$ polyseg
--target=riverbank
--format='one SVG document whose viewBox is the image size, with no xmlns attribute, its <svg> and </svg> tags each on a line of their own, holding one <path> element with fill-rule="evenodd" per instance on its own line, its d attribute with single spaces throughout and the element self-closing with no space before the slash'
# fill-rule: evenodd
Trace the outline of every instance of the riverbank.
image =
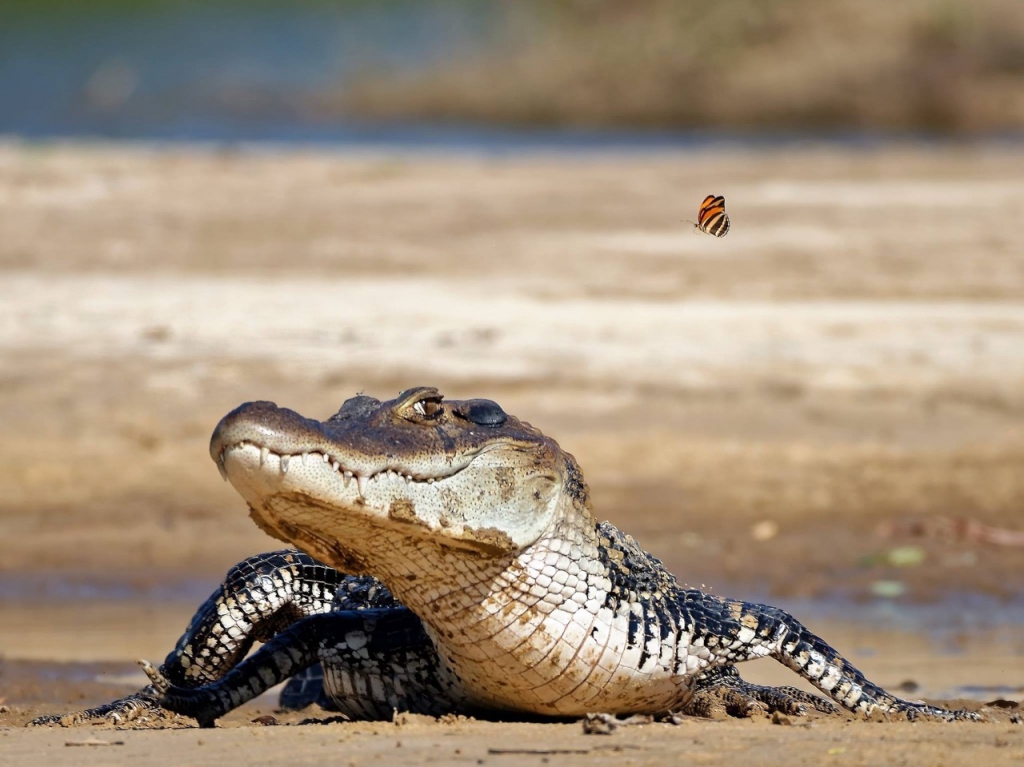
<svg viewBox="0 0 1024 767">
<path fill-rule="evenodd" d="M 1015 222 L 1024 218 L 1024 155 L 1007 148 L 746 149 L 635 155 L 425 155 L 8 142 L 0 150 L 0 579 L 3 726 L 19 725 L 32 713 L 90 706 L 131 689 L 136 657 L 158 659 L 171 648 L 193 606 L 235 560 L 279 545 L 256 530 L 206 454 L 207 439 L 219 417 L 244 400 L 269 399 L 322 419 L 359 390 L 386 398 L 411 385 L 435 384 L 452 397 L 488 396 L 545 431 L 578 457 L 591 488 L 596 513 L 632 533 L 687 583 L 742 597 L 809 605 L 817 628 L 888 686 L 914 680 L 918 694 L 948 698 L 976 686 L 975 704 L 1024 678 L 1019 626 L 1023 550 L 1014 544 L 1024 499 L 1024 247 Z M 357 764 L 400 739 L 411 764 L 434 753 L 500 761 L 485 749 L 574 738 L 577 725 L 433 725 L 383 741 L 361 725 L 257 729 L 248 710 L 232 720 L 245 728 L 214 733 L 0 732 L 0 747 L 30 765 L 96 733 L 125 746 L 82 747 L 82 759 L 142 761 L 181 744 L 196 762 L 225 758 L 244 736 L 252 761 L 347 753 Z M 909 763 L 934 764 L 938 748 L 962 761 L 1020 758 L 1024 745 L 1007 719 L 974 728 L 817 722 L 809 729 L 731 723 L 623 729 L 616 757 L 657 763 L 684 746 L 697 755 L 736 748 L 750 764 L 829 755 L 878 762 L 882 740 Z M 920 625 L 887 625 L 873 612 L 855 629 L 816 605 L 880 605 L 899 615 L 928 604 L 948 605 L 952 630 L 939 637 Z M 734 229 L 722 240 L 698 235 L 686 221 L 707 192 L 725 193 Z"/>
</svg>

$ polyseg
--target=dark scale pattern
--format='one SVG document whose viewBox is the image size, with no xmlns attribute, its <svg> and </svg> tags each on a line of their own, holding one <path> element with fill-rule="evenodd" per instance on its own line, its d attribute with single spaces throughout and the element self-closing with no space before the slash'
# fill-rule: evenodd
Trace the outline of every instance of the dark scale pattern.
<svg viewBox="0 0 1024 767">
<path fill-rule="evenodd" d="M 385 586 L 372 577 L 348 576 L 296 550 L 283 550 L 252 556 L 231 568 L 222 584 L 198 610 L 182 637 L 156 673 L 166 689 L 179 695 L 179 710 L 208 721 L 253 697 L 292 676 L 281 696 L 286 707 L 301 708 L 315 702 L 354 718 L 387 718 L 396 707 L 425 712 L 441 707 L 441 713 L 455 710 L 462 697 L 439 678 L 437 653 L 422 632 L 420 620 L 404 609 Z M 137 693 L 105 705 L 65 715 L 41 716 L 33 725 L 74 724 L 103 719 L 116 724 L 161 715 L 161 707 L 174 710 L 151 684 Z M 352 611 L 385 610 L 395 613 L 370 635 L 369 650 L 348 648 L 341 630 L 366 630 L 365 619 Z M 392 683 L 380 701 L 354 693 L 358 689 L 369 690 L 366 675 L 402 681 L 404 689 L 397 694 Z M 241 661 L 256 641 L 269 642 L 247 660 Z M 327 658 L 333 671 L 326 680 L 319 662 Z"/>
<path fill-rule="evenodd" d="M 338 711 L 345 707 L 337 702 L 341 696 L 337 690 L 331 690 L 335 697 L 331 697 L 325 688 L 324 671 L 320 663 L 315 663 L 292 677 L 281 692 L 280 704 L 283 709 L 300 710 L 314 703 L 327 710 Z M 401 607 L 400 603 L 380 581 L 370 576 L 343 576 L 339 575 L 340 580 L 331 607 L 331 611 L 358 610 L 381 608 Z"/>
<path fill-rule="evenodd" d="M 622 533 L 607 522 L 597 524 L 599 557 L 606 566 L 611 587 L 606 593 L 603 606 L 616 613 L 625 605 L 640 605 L 640 611 L 630 611 L 628 618 L 628 644 L 641 646 L 638 668 L 645 668 L 654 657 L 648 648 L 656 647 L 678 635 L 679 628 L 686 626 L 674 606 L 674 596 L 678 587 L 674 577 L 667 571 L 659 560 L 642 549 L 631 536 Z"/>
<path fill-rule="evenodd" d="M 446 713 L 455 707 L 455 698 L 449 695 L 446 684 L 438 673 L 436 656 L 418 618 L 403 607 L 344 611 L 313 616 L 302 620 L 276 636 L 258 652 L 232 668 L 220 681 L 197 688 L 175 687 L 155 669 L 147 668 L 165 708 L 196 718 L 202 726 L 211 726 L 216 719 L 318 661 L 326 666 L 324 678 L 327 685 L 339 671 L 351 679 L 388 677 L 392 679 L 405 677 L 406 687 L 365 684 L 356 696 L 342 689 L 333 697 L 336 709 L 354 718 L 384 719 L 397 709 L 430 714 Z"/>
<path fill-rule="evenodd" d="M 641 599 L 673 597 L 677 588 L 676 580 L 659 560 L 642 549 L 631 536 L 624 534 L 607 522 L 597 524 L 599 540 L 599 554 L 607 567 L 612 586 L 606 598 L 606 606 L 614 608 L 623 600 L 631 602 Z"/>
<path fill-rule="evenodd" d="M 782 610 L 769 606 L 724 599 L 695 589 L 682 589 L 660 561 L 640 548 L 633 539 L 607 523 L 597 524 L 599 556 L 606 568 L 612 585 L 605 595 L 604 606 L 617 613 L 623 603 L 641 607 L 628 615 L 628 645 L 642 648 L 638 668 L 644 668 L 653 658 L 647 648 L 660 646 L 666 639 L 687 637 L 688 645 L 679 647 L 675 658 L 675 674 L 696 679 L 694 690 L 725 688 L 778 711 L 803 711 L 807 702 L 820 711 L 835 711 L 830 703 L 792 688 L 761 687 L 742 682 L 731 664 L 760 657 L 774 657 L 823 690 L 848 710 L 867 715 L 876 711 L 913 719 L 922 715 L 943 719 L 967 719 L 973 715 L 901 700 L 870 682 L 831 647 Z"/>
<path fill-rule="evenodd" d="M 343 576 L 336 592 L 332 606 L 332 610 L 356 610 L 395 607 L 401 607 L 400 603 L 380 581 L 370 576 Z"/>
<path fill-rule="evenodd" d="M 256 555 L 237 564 L 229 570 L 222 585 L 200 606 L 186 630 L 160 668 L 166 680 L 183 688 L 194 688 L 220 679 L 249 651 L 255 642 L 269 640 L 281 630 L 304 617 L 328 612 L 340 584 L 344 583 L 346 576 L 301 552 L 289 549 Z M 32 724 L 74 724 L 95 720 L 122 723 L 145 717 L 159 717 L 158 695 L 151 685 L 136 693 L 102 706 L 68 714 L 39 717 Z"/>
<path fill-rule="evenodd" d="M 581 471 L 573 456 L 566 453 L 565 458 L 566 469 L 565 474 L 564 491 L 571 500 L 576 508 L 582 511 L 589 509 L 589 490 Z M 589 516 L 589 510 L 586 515 Z"/>
<path fill-rule="evenodd" d="M 977 715 L 963 711 L 953 711 L 897 698 L 869 681 L 834 649 L 791 616 L 780 609 L 764 605 L 727 600 L 694 590 L 680 591 L 679 605 L 686 624 L 692 627 L 692 646 L 701 643 L 709 655 L 709 671 L 723 664 L 732 664 L 759 657 L 773 657 L 803 676 L 847 710 L 866 715 L 877 713 L 913 719 L 923 716 L 950 721 L 958 719 L 976 719 Z M 803 697 L 790 695 L 794 700 L 808 702 Z M 813 703 L 816 708 L 827 711 L 828 707 Z"/>
<path fill-rule="evenodd" d="M 230 569 L 223 584 L 199 609 L 173 651 L 164 661 L 161 672 L 174 684 L 190 688 L 218 679 L 248 653 L 255 641 L 266 641 L 301 618 L 328 612 L 339 588 L 347 577 L 296 550 L 282 550 L 250 557 Z"/>
<path fill-rule="evenodd" d="M 347 576 L 299 551 L 287 550 L 251 557 L 230 570 L 221 588 L 200 609 L 159 672 L 179 697 L 162 700 L 164 707 L 211 720 L 284 680 L 295 677 L 282 694 L 284 705 L 297 709 L 314 702 L 353 718 L 386 718 L 396 708 L 427 712 L 440 700 L 445 712 L 453 709 L 458 695 L 445 695 L 444 684 L 437 677 L 437 654 L 422 632 L 420 620 L 404 609 L 383 584 L 369 576 Z M 354 631 L 367 635 L 367 644 L 349 647 L 344 637 Z M 413 700 L 406 702 L 392 682 L 401 677 Z M 255 641 L 269 642 L 257 654 L 239 663 Z M 352 611 L 389 611 L 385 622 L 376 615 L 352 615 Z M 378 686 L 366 683 L 367 678 L 388 679 Z M 207 684 L 203 691 L 196 691 L 195 678 Z M 382 691 L 377 701 L 372 693 Z"/>
</svg>

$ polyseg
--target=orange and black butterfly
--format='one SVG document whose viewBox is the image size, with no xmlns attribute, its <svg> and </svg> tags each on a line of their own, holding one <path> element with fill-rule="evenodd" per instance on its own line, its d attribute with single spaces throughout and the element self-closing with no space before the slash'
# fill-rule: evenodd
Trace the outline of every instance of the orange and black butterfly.
<svg viewBox="0 0 1024 767">
<path fill-rule="evenodd" d="M 725 196 L 708 195 L 701 204 L 698 213 L 698 221 L 693 225 L 704 233 L 718 237 L 722 237 L 727 234 L 731 226 L 729 217 L 725 210 Z"/>
</svg>

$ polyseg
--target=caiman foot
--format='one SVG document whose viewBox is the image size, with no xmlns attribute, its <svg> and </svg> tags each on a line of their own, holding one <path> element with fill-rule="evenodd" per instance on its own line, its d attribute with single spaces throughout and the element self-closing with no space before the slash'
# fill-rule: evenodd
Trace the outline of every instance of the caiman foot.
<svg viewBox="0 0 1024 767">
<path fill-rule="evenodd" d="M 804 716 L 809 708 L 828 714 L 838 714 L 841 710 L 828 700 L 790 686 L 776 687 L 753 684 L 742 679 L 734 666 L 723 666 L 708 670 L 698 678 L 693 698 L 683 709 L 684 714 L 703 718 L 718 719 L 727 717 L 746 718 L 759 714 L 779 713 L 792 716 Z"/>
<path fill-rule="evenodd" d="M 130 723 L 157 722 L 168 724 L 185 722 L 179 716 L 160 706 L 158 693 L 153 687 L 149 686 L 131 695 L 98 707 L 61 714 L 46 715 L 35 718 L 26 725 L 30 727 L 49 726 L 71 727 L 97 723 L 105 723 L 116 726 L 124 726 Z"/>
<path fill-rule="evenodd" d="M 877 708 L 867 714 L 868 718 L 889 721 L 908 720 L 906 721 L 929 720 L 950 722 L 957 721 L 984 721 L 984 717 L 977 712 L 964 709 L 950 710 L 922 703 L 896 699 L 896 703 L 890 705 L 887 711 Z"/>
<path fill-rule="evenodd" d="M 216 719 L 223 715 L 230 707 L 211 714 L 209 710 L 209 698 L 198 689 L 180 688 L 176 687 L 164 676 L 162 672 L 148 661 L 143 659 L 137 662 L 149 678 L 151 682 L 151 687 L 163 707 L 168 708 L 196 720 L 200 728 L 214 728 L 216 724 Z"/>
</svg>

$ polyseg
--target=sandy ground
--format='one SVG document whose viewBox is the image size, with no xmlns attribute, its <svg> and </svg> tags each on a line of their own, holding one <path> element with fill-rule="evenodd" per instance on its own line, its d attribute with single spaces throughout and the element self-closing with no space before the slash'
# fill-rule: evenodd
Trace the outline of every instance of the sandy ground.
<svg viewBox="0 0 1024 767">
<path fill-rule="evenodd" d="M 241 401 L 266 398 L 322 418 L 357 390 L 386 397 L 412 385 L 431 383 L 452 396 L 487 396 L 543 429 L 580 459 L 599 515 L 630 531 L 689 584 L 785 605 L 845 652 L 877 682 L 930 698 L 1021 699 L 1024 682 L 1024 550 L 1004 534 L 1024 531 L 1024 235 L 1024 153 L 1006 148 L 740 150 L 666 155 L 493 157 L 7 144 L 0 144 L 0 706 L 0 727 L 16 727 L 38 713 L 83 707 L 126 693 L 140 682 L 132 660 L 164 656 L 196 606 L 234 560 L 276 546 L 255 529 L 205 453 L 218 418 Z M 745 764 L 904 761 L 909 764 L 1011 763 L 1024 757 L 1024 730 L 1008 721 L 1013 708 L 976 727 L 815 722 L 813 727 L 776 727 L 762 721 L 630 727 L 606 738 L 583 737 L 577 725 L 413 722 L 407 725 L 248 726 L 265 700 L 237 713 L 218 732 L 0 729 L 0 756 L 31 766 L 66 757 L 85 763 L 159 763 L 171 748 L 185 762 L 459 761 L 662 764 L 684 755 L 698 764 L 734 755 Z M 697 234 L 686 222 L 707 192 L 726 194 L 734 228 L 722 241 Z M 791 681 L 784 668 L 758 663 L 750 675 L 771 683 Z M 525 744 L 554 754 L 488 753 Z M 121 746 L 71 747 L 94 736 Z"/>
</svg>

